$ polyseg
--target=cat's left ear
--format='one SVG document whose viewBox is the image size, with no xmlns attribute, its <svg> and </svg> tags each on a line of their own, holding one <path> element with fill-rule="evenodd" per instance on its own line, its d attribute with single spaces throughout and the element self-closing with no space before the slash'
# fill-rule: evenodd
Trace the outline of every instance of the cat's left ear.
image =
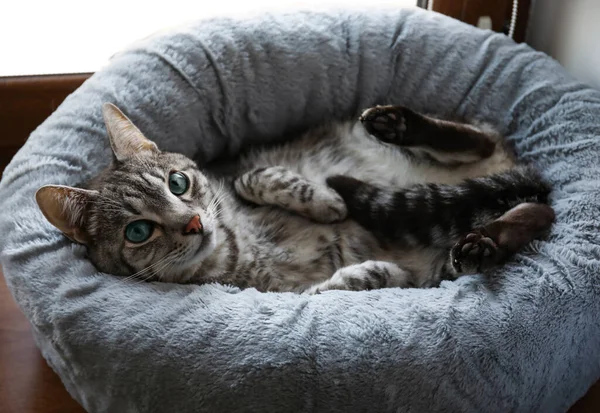
<svg viewBox="0 0 600 413">
<path fill-rule="evenodd" d="M 98 193 L 94 191 L 71 187 L 58 185 L 45 185 L 36 192 L 35 197 L 39 207 L 43 214 L 50 223 L 60 230 L 69 238 L 74 241 L 85 245 L 87 241 L 87 236 L 85 230 L 87 206 L 96 199 Z"/>
<path fill-rule="evenodd" d="M 144 137 L 142 133 L 122 111 L 114 105 L 106 102 L 103 106 L 103 115 L 113 152 L 118 161 L 122 161 L 133 156 L 154 153 L 160 153 L 155 143 Z"/>
</svg>

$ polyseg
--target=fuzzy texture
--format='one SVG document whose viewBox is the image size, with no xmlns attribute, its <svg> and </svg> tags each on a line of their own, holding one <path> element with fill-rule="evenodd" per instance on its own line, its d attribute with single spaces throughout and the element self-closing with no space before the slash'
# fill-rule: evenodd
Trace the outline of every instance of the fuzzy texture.
<svg viewBox="0 0 600 413">
<path fill-rule="evenodd" d="M 31 137 L 6 170 L 0 185 L 0 258 L 10 288 L 32 325 L 44 356 L 61 377 L 70 393 L 90 412 L 140 411 L 397 411 L 565 411 L 600 376 L 599 271 L 600 93 L 573 81 L 555 61 L 501 35 L 472 28 L 439 15 L 417 11 L 365 11 L 361 13 L 304 14 L 262 17 L 243 21 L 213 20 L 147 41 L 118 56 L 74 93 Z M 188 154 L 203 163 L 238 152 L 243 145 L 278 140 L 328 119 L 350 116 L 376 103 L 409 102 L 414 109 L 489 121 L 512 140 L 521 159 L 536 163 L 554 187 L 550 202 L 558 216 L 550 237 L 519 254 L 490 280 L 471 275 L 433 289 L 389 289 L 357 293 L 332 291 L 316 296 L 264 293 L 215 285 L 122 284 L 118 278 L 97 273 L 80 247 L 71 244 L 43 218 L 32 197 L 39 186 L 48 183 L 73 185 L 98 173 L 111 157 L 101 118 L 101 103 L 114 101 L 162 148 Z"/>
</svg>

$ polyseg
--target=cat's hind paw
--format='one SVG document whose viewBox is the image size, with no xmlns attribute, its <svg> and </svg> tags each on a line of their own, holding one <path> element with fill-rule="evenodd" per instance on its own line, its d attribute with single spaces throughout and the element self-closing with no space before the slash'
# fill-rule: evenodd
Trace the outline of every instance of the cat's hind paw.
<svg viewBox="0 0 600 413">
<path fill-rule="evenodd" d="M 402 145 L 407 127 L 403 108 L 399 106 L 378 106 L 364 110 L 359 119 L 368 133 L 381 141 L 397 145 Z"/>
<path fill-rule="evenodd" d="M 488 269 L 495 265 L 498 252 L 498 247 L 496 243 L 480 229 L 474 229 L 453 246 L 451 252 L 451 265 L 457 274 L 472 274 L 479 273 Z"/>
</svg>

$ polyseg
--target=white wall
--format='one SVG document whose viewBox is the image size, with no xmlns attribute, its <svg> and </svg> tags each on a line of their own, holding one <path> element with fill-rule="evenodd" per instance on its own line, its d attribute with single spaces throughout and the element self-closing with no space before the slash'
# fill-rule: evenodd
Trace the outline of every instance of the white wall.
<svg viewBox="0 0 600 413">
<path fill-rule="evenodd" d="M 527 40 L 530 45 L 553 56 L 577 77 L 600 89 L 600 0 L 534 0 Z"/>
</svg>

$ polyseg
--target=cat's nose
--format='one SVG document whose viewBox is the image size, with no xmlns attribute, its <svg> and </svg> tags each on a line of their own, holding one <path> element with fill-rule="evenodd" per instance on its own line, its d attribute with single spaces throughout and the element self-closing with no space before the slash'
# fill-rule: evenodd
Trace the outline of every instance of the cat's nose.
<svg viewBox="0 0 600 413">
<path fill-rule="evenodd" d="M 184 227 L 183 232 L 184 235 L 201 233 L 203 229 L 203 227 L 200 220 L 200 216 L 198 215 L 194 215 L 190 220 L 186 226 Z"/>
</svg>

